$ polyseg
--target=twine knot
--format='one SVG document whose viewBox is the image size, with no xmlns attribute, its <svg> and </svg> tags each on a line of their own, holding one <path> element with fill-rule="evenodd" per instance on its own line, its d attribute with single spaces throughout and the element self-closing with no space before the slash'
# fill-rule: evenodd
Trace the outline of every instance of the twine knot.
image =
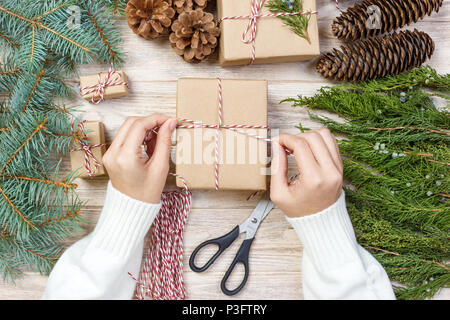
<svg viewBox="0 0 450 320">
<path fill-rule="evenodd" d="M 73 151 L 84 151 L 84 166 L 89 176 L 90 177 L 94 176 L 98 171 L 98 167 L 99 168 L 101 164 L 95 157 L 92 151 L 93 148 L 102 147 L 107 144 L 97 144 L 89 145 L 87 142 L 87 136 L 84 132 L 84 123 L 87 121 L 83 121 L 78 124 L 77 130 L 74 129 L 74 124 L 72 124 L 72 133 L 75 138 L 76 143 L 77 143 L 81 146 L 72 150 Z M 78 138 L 77 135 L 81 135 L 81 138 Z M 90 164 L 93 163 L 93 166 Z"/>
<path fill-rule="evenodd" d="M 256 41 L 258 22 L 258 18 L 271 17 L 294 16 L 296 15 L 315 14 L 319 13 L 316 11 L 311 11 L 311 10 L 296 12 L 286 12 L 274 13 L 260 14 L 266 0 L 251 0 L 251 12 L 249 15 L 239 16 L 226 16 L 221 18 L 220 21 L 221 22 L 225 20 L 250 19 L 242 35 L 242 39 L 243 43 L 247 44 L 251 44 L 252 49 L 252 53 L 251 60 L 249 66 L 253 64 L 256 58 Z M 250 36 L 248 35 L 251 30 Z"/>
<path fill-rule="evenodd" d="M 104 98 L 105 89 L 112 86 L 119 86 L 123 85 L 128 86 L 128 83 L 125 81 L 121 81 L 122 75 L 118 71 L 113 68 L 113 64 L 111 63 L 107 73 L 104 80 L 101 82 L 101 73 L 97 73 L 98 83 L 93 85 L 81 87 L 80 91 L 82 95 L 93 93 L 93 95 L 91 99 L 91 103 L 98 104 L 102 102 Z"/>
</svg>

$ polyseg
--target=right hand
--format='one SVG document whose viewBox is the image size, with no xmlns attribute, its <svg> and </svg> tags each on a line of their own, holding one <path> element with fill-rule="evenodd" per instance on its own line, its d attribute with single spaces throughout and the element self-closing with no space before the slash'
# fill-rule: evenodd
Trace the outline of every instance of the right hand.
<svg viewBox="0 0 450 320">
<path fill-rule="evenodd" d="M 161 114 L 155 114 L 147 117 L 131 117 L 126 120 L 119 130 L 110 147 L 103 157 L 103 163 L 109 175 L 113 186 L 122 193 L 137 200 L 154 204 L 159 203 L 169 170 L 169 160 L 171 144 L 171 136 L 175 129 L 178 121 Z M 152 138 L 146 141 L 147 133 L 159 126 L 158 135 L 152 134 Z M 142 145 L 146 146 L 147 157 L 142 155 Z"/>
<path fill-rule="evenodd" d="M 322 211 L 336 202 L 342 193 L 343 173 L 343 164 L 339 153 L 339 149 L 335 138 L 328 129 L 324 128 L 297 135 L 282 134 L 272 140 L 273 156 L 272 162 L 271 195 L 272 201 L 289 217 L 300 217 L 313 214 Z M 289 185 L 287 174 L 288 168 L 287 154 L 285 149 L 291 150 L 295 157 L 300 173 L 298 179 Z"/>
</svg>

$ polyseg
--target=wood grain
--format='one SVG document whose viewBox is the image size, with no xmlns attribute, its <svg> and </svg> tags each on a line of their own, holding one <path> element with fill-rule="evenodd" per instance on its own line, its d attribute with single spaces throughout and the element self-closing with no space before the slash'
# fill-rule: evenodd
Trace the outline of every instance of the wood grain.
<svg viewBox="0 0 450 320">
<path fill-rule="evenodd" d="M 110 100 L 95 106 L 78 97 L 66 102 L 67 105 L 77 105 L 81 118 L 101 121 L 106 125 L 106 141 L 111 141 L 123 121 L 129 116 L 156 113 L 175 115 L 176 81 L 181 77 L 264 79 L 269 80 L 269 125 L 283 132 L 297 133 L 294 126 L 301 122 L 305 127 L 318 128 L 322 125 L 310 120 L 306 108 L 292 109 L 288 103 L 278 104 L 281 99 L 299 94 L 311 95 L 323 85 L 333 85 L 324 79 L 314 70 L 316 60 L 307 62 L 223 68 L 217 65 L 217 57 L 212 57 L 206 62 L 196 65 L 187 64 L 173 52 L 166 39 L 148 41 L 133 34 L 122 17 L 117 22 L 117 26 L 122 32 L 125 49 L 128 53 L 128 58 L 123 68 L 129 78 L 131 88 L 129 96 L 120 99 Z M 219 288 L 221 278 L 232 259 L 239 243 L 235 243 L 208 272 L 201 274 L 193 273 L 187 265 L 188 258 L 196 245 L 209 238 L 222 235 L 248 216 L 256 204 L 257 199 L 246 201 L 249 192 L 227 191 L 209 191 L 193 193 L 193 208 L 186 227 L 185 240 L 184 273 L 189 299 L 225 299 Z M 278 209 L 274 209 L 261 226 L 251 252 L 251 276 L 245 289 L 232 299 L 302 299 L 301 265 L 302 247 L 297 237 Z M 448 58 L 450 48 L 450 3 L 446 0 L 440 12 L 406 28 L 417 28 L 428 33 L 436 42 L 436 50 L 429 64 L 441 73 L 450 73 L 450 62 Z M 92 231 L 100 213 L 104 201 L 107 179 L 89 181 L 77 180 L 79 197 L 87 202 L 83 215 L 90 223 L 83 225 L 83 232 L 76 235 L 64 245 L 68 246 Z M 0 299 L 39 299 L 44 289 L 47 277 L 31 272 L 26 272 L 23 278 L 18 280 L 15 285 L 0 282 Z M 332 0 L 318 0 L 320 43 L 322 53 L 342 44 L 329 32 L 332 20 L 338 13 Z M 80 74 L 91 74 L 106 70 L 104 65 L 91 64 L 80 67 Z M 449 291 L 444 290 L 434 298 L 450 299 Z M 167 189 L 174 189 L 174 179 L 169 179 Z M 77 79 L 71 79 L 70 83 L 76 90 L 78 83 Z M 68 172 L 70 164 L 66 160 L 63 165 L 64 171 Z M 348 1 L 343 3 L 344 8 L 355 2 Z M 295 167 L 291 161 L 290 170 L 294 173 Z"/>
</svg>

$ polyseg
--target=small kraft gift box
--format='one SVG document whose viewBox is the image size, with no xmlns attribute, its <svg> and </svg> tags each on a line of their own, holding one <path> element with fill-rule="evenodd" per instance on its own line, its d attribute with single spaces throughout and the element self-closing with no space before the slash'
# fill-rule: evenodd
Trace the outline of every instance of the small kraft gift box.
<svg viewBox="0 0 450 320">
<path fill-rule="evenodd" d="M 217 0 L 221 31 L 219 54 L 219 64 L 225 66 L 287 62 L 310 60 L 320 54 L 317 14 L 308 14 L 309 18 L 307 30 L 309 41 L 293 32 L 280 17 L 266 16 L 272 12 L 266 7 L 267 0 Z M 295 1 L 302 1 L 303 12 L 314 12 L 316 8 L 316 0 L 291 0 Z"/>
<path fill-rule="evenodd" d="M 70 154 L 71 166 L 73 171 L 77 170 L 80 178 L 89 178 L 106 175 L 106 171 L 102 164 L 102 158 L 106 150 L 104 127 L 103 123 L 94 121 L 84 121 L 79 123 L 77 132 L 84 136 L 82 139 L 78 139 L 77 144 Z"/>
<path fill-rule="evenodd" d="M 128 91 L 129 93 L 127 78 L 126 74 L 121 70 L 115 70 L 111 68 L 108 72 L 102 72 L 102 73 L 80 76 L 80 91 L 83 98 L 84 99 L 93 103 L 97 104 L 107 99 L 117 98 L 128 95 Z"/>
<path fill-rule="evenodd" d="M 183 178 L 190 189 L 243 190 L 267 190 L 267 166 L 268 162 L 267 149 L 268 132 L 267 121 L 267 81 L 261 80 L 185 79 L 178 79 L 177 98 L 177 117 L 179 122 L 177 132 L 176 163 L 176 173 Z M 184 186 L 182 179 L 177 178 L 177 186 Z"/>
</svg>

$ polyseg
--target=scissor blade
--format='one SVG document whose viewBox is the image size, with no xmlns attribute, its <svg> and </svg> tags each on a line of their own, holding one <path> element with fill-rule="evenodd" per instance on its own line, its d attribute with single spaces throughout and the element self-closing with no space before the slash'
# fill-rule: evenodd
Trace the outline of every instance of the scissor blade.
<svg viewBox="0 0 450 320">
<path fill-rule="evenodd" d="M 274 203 L 270 200 L 269 193 L 270 192 L 266 192 L 258 203 L 256 207 L 252 213 L 247 220 L 242 223 L 239 227 L 239 233 L 246 232 L 246 239 L 253 238 L 260 224 L 264 219 L 270 212 L 274 206 Z"/>
</svg>

